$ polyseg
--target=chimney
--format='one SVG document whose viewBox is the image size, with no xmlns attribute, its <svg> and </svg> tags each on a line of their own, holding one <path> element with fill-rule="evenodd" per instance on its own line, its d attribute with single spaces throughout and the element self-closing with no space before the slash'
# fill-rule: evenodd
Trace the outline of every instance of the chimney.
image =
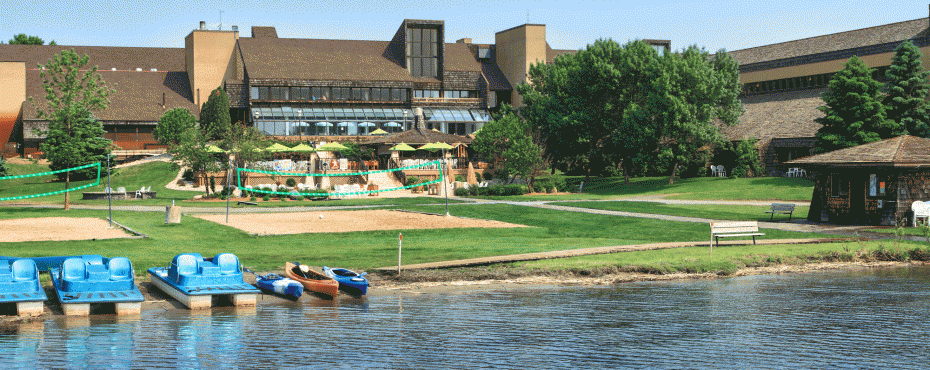
<svg viewBox="0 0 930 370">
<path fill-rule="evenodd" d="M 231 25 L 231 30 L 235 32 L 238 32 L 238 27 L 237 25 L 233 25 L 232 27 Z"/>
<path fill-rule="evenodd" d="M 206 22 L 204 21 L 200 21 L 199 25 L 199 29 L 201 30 L 205 30 L 206 28 Z"/>
<path fill-rule="evenodd" d="M 421 131 L 427 131 L 425 121 L 423 114 L 423 109 L 419 107 L 413 109 L 414 117 L 414 127 Z"/>
</svg>

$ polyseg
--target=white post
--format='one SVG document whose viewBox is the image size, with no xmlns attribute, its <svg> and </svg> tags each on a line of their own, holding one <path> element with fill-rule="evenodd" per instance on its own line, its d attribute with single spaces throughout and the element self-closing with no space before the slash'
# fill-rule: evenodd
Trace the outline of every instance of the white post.
<svg viewBox="0 0 930 370">
<path fill-rule="evenodd" d="M 397 271 L 398 275 L 400 275 L 401 267 L 401 260 L 402 240 L 402 233 L 399 233 L 398 255 L 398 266 Z"/>
</svg>

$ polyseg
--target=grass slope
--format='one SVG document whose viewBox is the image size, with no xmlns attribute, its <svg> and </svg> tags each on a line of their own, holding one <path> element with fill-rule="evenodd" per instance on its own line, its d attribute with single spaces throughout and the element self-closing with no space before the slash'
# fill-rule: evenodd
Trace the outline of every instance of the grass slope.
<svg viewBox="0 0 930 370">
<path fill-rule="evenodd" d="M 653 202 L 615 201 L 593 201 L 591 202 L 555 202 L 551 204 L 593 209 L 669 215 L 704 218 L 722 220 L 751 221 L 786 221 L 789 216 L 780 214 L 773 215 L 764 213 L 770 210 L 769 206 L 716 205 L 671 205 Z M 795 208 L 792 219 L 803 219 L 807 217 L 809 207 L 800 206 Z"/>
</svg>

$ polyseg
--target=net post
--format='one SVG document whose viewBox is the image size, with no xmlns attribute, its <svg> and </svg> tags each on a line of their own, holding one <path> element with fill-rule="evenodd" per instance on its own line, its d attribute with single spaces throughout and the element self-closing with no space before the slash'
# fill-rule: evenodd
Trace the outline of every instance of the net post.
<svg viewBox="0 0 930 370">
<path fill-rule="evenodd" d="M 112 192 L 110 178 L 110 157 L 111 153 L 107 153 L 107 186 L 108 212 L 108 219 L 110 224 L 110 228 L 114 227 L 113 226 L 112 213 L 112 209 L 111 194 Z M 98 170 L 98 175 L 100 172 Z"/>
</svg>

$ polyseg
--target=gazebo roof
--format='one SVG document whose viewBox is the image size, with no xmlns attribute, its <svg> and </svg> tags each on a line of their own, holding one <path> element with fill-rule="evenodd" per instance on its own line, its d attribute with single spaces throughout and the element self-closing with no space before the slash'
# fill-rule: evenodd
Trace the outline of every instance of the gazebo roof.
<svg viewBox="0 0 930 370">
<path fill-rule="evenodd" d="M 404 143 L 411 145 L 420 145 L 437 142 L 441 142 L 449 144 L 458 143 L 471 143 L 472 139 L 464 136 L 455 135 L 427 129 L 425 130 L 415 128 L 406 131 L 390 135 L 386 135 L 378 137 L 373 137 L 369 140 L 360 144 L 385 144 L 390 145 Z"/>
<path fill-rule="evenodd" d="M 797 159 L 786 162 L 786 164 L 805 165 L 880 165 L 896 167 L 911 167 L 919 165 L 930 165 L 930 139 L 905 135 L 880 141 Z"/>
</svg>

